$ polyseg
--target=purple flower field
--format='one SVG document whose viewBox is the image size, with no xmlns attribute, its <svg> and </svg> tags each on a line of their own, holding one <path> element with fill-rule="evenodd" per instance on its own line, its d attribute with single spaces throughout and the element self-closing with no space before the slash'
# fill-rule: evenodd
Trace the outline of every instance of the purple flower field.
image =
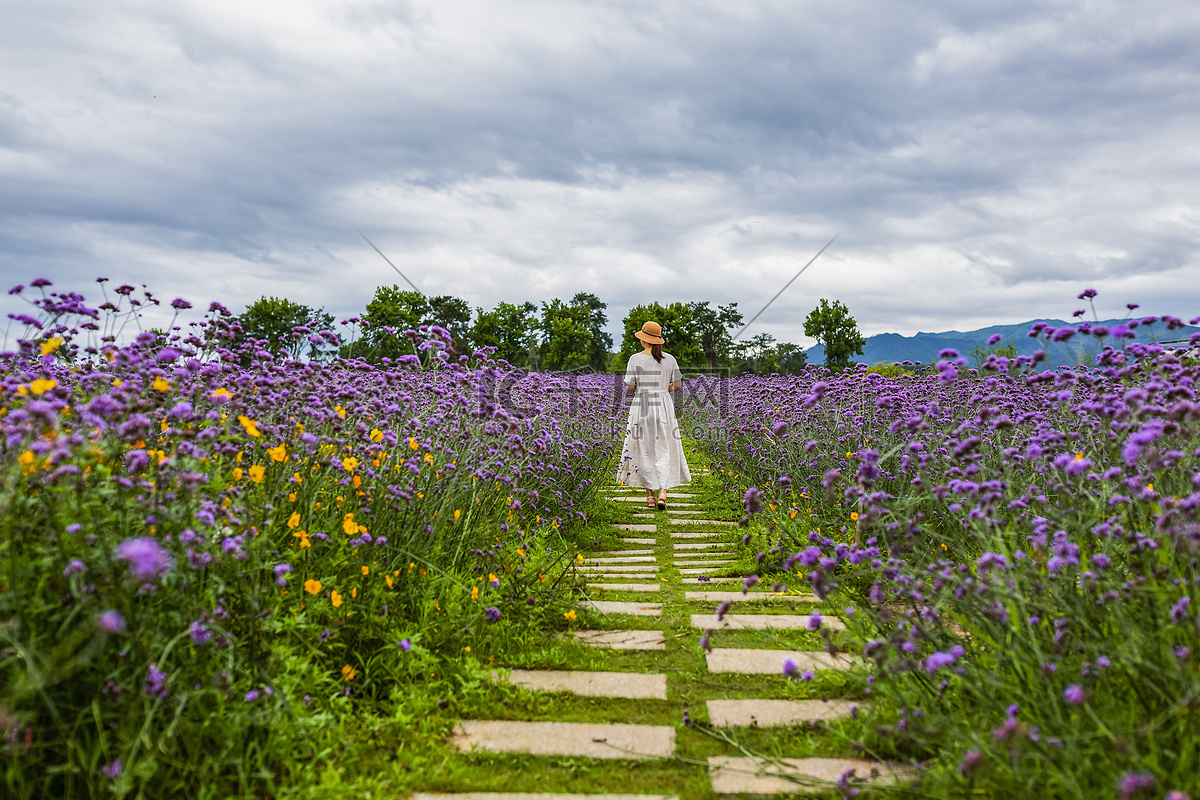
<svg viewBox="0 0 1200 800">
<path fill-rule="evenodd" d="M 729 407 L 692 409 L 687 424 L 710 442 L 713 469 L 730 491 L 745 492 L 746 519 L 760 552 L 761 578 L 813 591 L 839 614 L 871 666 L 865 691 L 892 722 L 879 730 L 885 756 L 923 763 L 922 791 L 938 797 L 983 791 L 992 796 L 1160 796 L 1169 790 L 1194 791 L 1200 771 L 1200 620 L 1194 600 L 1200 591 L 1200 360 L 1196 335 L 1184 348 L 1163 348 L 1147 334 L 1156 329 L 1167 339 L 1181 320 L 1149 318 L 1111 332 L 1087 326 L 1030 332 L 1045 339 L 1095 336 L 1098 350 L 1094 366 L 1037 372 L 1034 357 L 968 371 L 956 352 L 944 352 L 932 375 L 886 378 L 861 368 L 838 375 L 815 369 L 802 376 L 745 376 L 731 380 Z M 1137 336 L 1121 350 L 1106 345 L 1112 335 Z"/>
<path fill-rule="evenodd" d="M 480 354 L 454 355 L 441 328 L 411 331 L 412 354 L 378 366 L 332 358 L 328 363 L 285 361 L 239 338 L 228 311 L 215 302 L 203 318 L 160 331 L 137 331 L 137 311 L 157 302 L 149 293 L 120 286 L 99 305 L 36 281 L 31 313 L 13 321 L 22 329 L 16 348 L 0 356 L 0 434 L 3 438 L 3 526 L 0 543 L 0 729 L 9 797 L 90 797 L 146 791 L 149 796 L 190 796 L 198 785 L 229 795 L 251 790 L 323 738 L 336 737 L 330 714 L 350 717 L 348 702 L 370 702 L 446 668 L 442 659 L 476 628 L 561 614 L 555 585 L 569 558 L 557 532 L 582 523 L 584 509 L 612 458 L 612 409 L 601 379 L 525 374 Z M 296 335 L 332 345 L 340 340 L 332 331 L 296 330 Z M 176 299 L 177 316 L 192 307 Z"/>
</svg>

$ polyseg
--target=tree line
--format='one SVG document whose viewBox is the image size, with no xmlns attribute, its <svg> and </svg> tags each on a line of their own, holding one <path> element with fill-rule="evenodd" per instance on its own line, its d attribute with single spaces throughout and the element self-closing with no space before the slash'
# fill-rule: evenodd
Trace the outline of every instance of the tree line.
<svg viewBox="0 0 1200 800">
<path fill-rule="evenodd" d="M 633 307 L 624 319 L 619 350 L 605 329 L 608 323 L 607 304 L 591 293 L 579 292 L 570 299 L 520 303 L 501 302 L 491 309 L 472 308 L 466 301 L 449 295 L 429 296 L 394 285 L 378 287 L 361 315 L 341 322 L 351 330 L 341 333 L 342 344 L 334 346 L 319 332 L 335 330 L 334 318 L 326 312 L 285 298 L 263 297 L 248 306 L 238 318 L 243 338 L 260 341 L 267 350 L 294 358 L 324 359 L 336 355 L 378 363 L 412 353 L 412 344 L 404 332 L 424 326 L 439 326 L 449 332 L 453 352 L 463 355 L 484 347 L 495 348 L 494 356 L 520 368 L 535 370 L 565 370 L 622 371 L 628 358 L 643 347 L 634 334 L 650 319 L 662 325 L 667 349 L 687 370 L 798 374 L 806 365 L 806 354 L 797 344 L 778 342 L 767 332 L 743 339 L 733 337 L 745 322 L 735 303 L 717 306 L 709 302 L 652 303 Z M 805 333 L 825 345 L 827 367 L 843 368 L 854 354 L 861 354 L 865 342 L 843 303 L 823 301 L 805 320 Z"/>
</svg>

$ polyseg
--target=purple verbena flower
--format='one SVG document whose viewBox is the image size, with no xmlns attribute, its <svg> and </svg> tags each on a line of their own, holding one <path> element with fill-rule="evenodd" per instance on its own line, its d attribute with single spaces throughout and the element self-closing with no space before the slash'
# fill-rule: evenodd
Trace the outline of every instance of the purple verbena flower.
<svg viewBox="0 0 1200 800">
<path fill-rule="evenodd" d="M 149 537 L 139 537 L 125 540 L 119 544 L 115 551 L 116 559 L 128 561 L 130 574 L 140 581 L 148 582 L 162 577 L 172 567 L 172 558 L 156 539 Z"/>
</svg>

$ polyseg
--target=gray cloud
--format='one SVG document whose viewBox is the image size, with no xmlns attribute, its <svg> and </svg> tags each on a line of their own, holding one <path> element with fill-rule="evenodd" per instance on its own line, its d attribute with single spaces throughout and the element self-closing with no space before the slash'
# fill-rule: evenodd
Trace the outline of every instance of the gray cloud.
<svg viewBox="0 0 1200 800">
<path fill-rule="evenodd" d="M 361 309 L 377 284 L 399 280 L 353 230 L 360 227 L 427 292 L 458 294 L 476 306 L 592 291 L 609 302 L 614 328 L 629 305 L 654 300 L 737 301 L 750 316 L 838 229 L 847 229 L 836 245 L 749 330 L 803 342 L 801 319 L 820 297 L 840 297 L 869 333 L 948 329 L 1068 314 L 1079 290 L 1092 284 L 1119 309 L 1128 299 L 1159 313 L 1187 314 L 1200 306 L 1200 151 L 1194 135 L 1200 115 L 1200 11 L 1187 1 L 1095 4 L 1041 2 L 642 4 L 630 2 L 463 2 L 113 3 L 84 7 L 51 1 L 7 10 L 0 46 L 0 267 L 13 284 L 41 274 L 73 289 L 100 273 L 196 301 L 219 299 L 235 309 L 263 294 L 284 295 L 346 315 Z"/>
</svg>

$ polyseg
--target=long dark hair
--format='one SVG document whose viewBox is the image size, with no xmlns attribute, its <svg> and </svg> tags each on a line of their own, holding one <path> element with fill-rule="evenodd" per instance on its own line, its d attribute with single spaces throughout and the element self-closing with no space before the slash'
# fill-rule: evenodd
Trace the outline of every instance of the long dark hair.
<svg viewBox="0 0 1200 800">
<path fill-rule="evenodd" d="M 655 359 L 656 361 L 661 363 L 663 359 L 662 343 L 655 343 L 651 345 L 651 354 Z"/>
</svg>

